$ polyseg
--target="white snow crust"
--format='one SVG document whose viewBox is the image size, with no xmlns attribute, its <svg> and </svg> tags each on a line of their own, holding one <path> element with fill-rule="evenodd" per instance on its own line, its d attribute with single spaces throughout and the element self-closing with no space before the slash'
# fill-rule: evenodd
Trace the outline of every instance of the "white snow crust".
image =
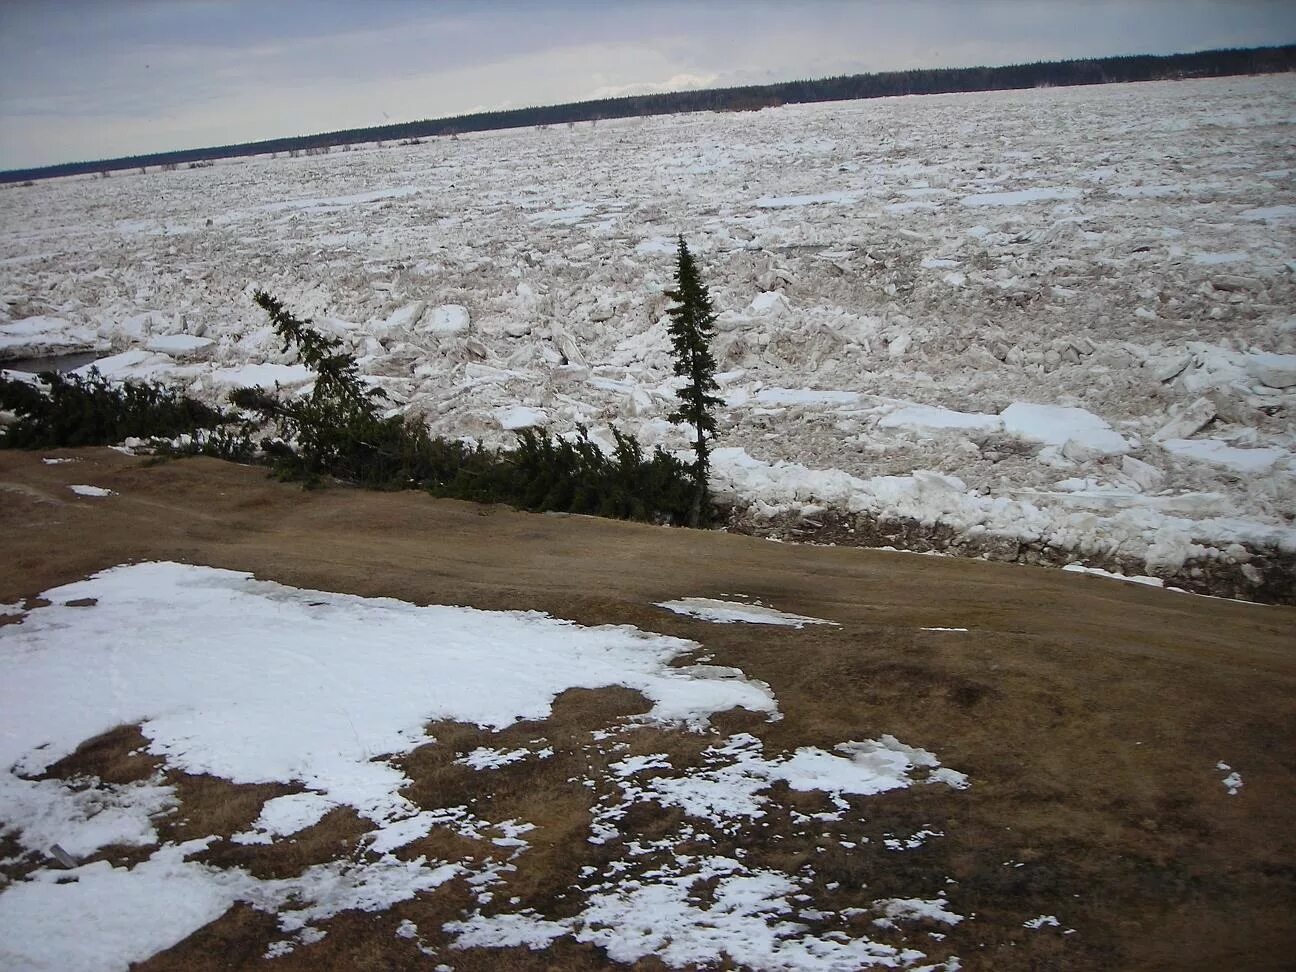
<svg viewBox="0 0 1296 972">
<path fill-rule="evenodd" d="M 697 597 L 689 597 L 660 603 L 656 605 L 676 613 L 715 623 L 750 623 L 800 628 L 806 625 L 836 624 L 833 622 L 779 611 L 764 605 L 718 599 Z"/>
<path fill-rule="evenodd" d="M 482 820 L 465 807 L 418 808 L 399 794 L 408 780 L 391 759 L 429 742 L 425 724 L 442 718 L 494 728 L 545 716 L 555 695 L 566 688 L 626 684 L 655 702 L 644 720 L 703 727 L 709 714 L 736 706 L 778 716 L 770 691 L 733 668 L 670 665 L 697 644 L 623 627 L 584 628 L 535 613 L 488 612 L 294 589 L 232 571 L 164 562 L 114 568 L 42 594 L 51 603 L 22 612 L 20 623 L 0 627 L 0 818 L 26 852 L 42 854 L 56 843 L 79 861 L 111 843 L 155 848 L 130 867 L 96 860 L 64 870 L 42 867 L 0 889 L 0 963 L 8 967 L 114 971 L 172 946 L 240 901 L 276 914 L 283 939 L 270 943 L 267 958 L 286 954 L 326 936 L 320 923 L 346 909 L 380 911 L 451 881 L 466 880 L 480 907 L 491 903 L 501 876 L 524 863 L 532 823 Z M 767 756 L 757 737 L 741 733 L 711 745 L 698 768 L 675 769 L 664 755 L 625 757 L 600 786 L 588 839 L 612 847 L 615 860 L 605 872 L 582 875 L 583 904 L 574 917 L 554 921 L 527 910 L 470 911 L 447 927 L 458 945 L 542 947 L 563 936 L 600 945 L 618 962 L 654 956 L 671 965 L 732 960 L 755 968 L 789 970 L 916 966 L 926 954 L 839 930 L 846 916 L 824 911 L 807 892 L 812 873 L 783 874 L 719 855 L 681 854 L 676 845 L 699 840 L 702 825 L 728 830 L 765 815 L 773 783 L 822 792 L 837 809 L 803 821 L 851 821 L 851 800 L 924 783 L 964 788 L 968 778 L 892 736 Z M 373 826 L 360 854 L 306 868 L 300 877 L 261 881 L 239 867 L 221 868 L 196 860 L 217 837 L 159 844 L 154 822 L 175 810 L 175 793 L 161 778 L 118 787 L 91 780 L 31 779 L 86 740 L 120 724 L 137 724 L 165 766 L 239 782 L 282 782 L 305 789 L 267 800 L 250 829 L 231 838 L 237 844 L 268 844 L 301 832 L 339 806 L 351 806 Z M 441 826 L 493 850 L 486 862 L 401 859 L 391 853 Z M 686 820 L 658 841 L 624 840 L 616 825 L 633 803 L 682 807 Z M 481 772 L 554 753 L 548 746 L 510 750 L 480 746 L 457 760 Z M 690 889 L 714 877 L 714 902 L 699 904 Z M 949 922 L 942 898 L 929 903 L 927 917 Z M 416 926 L 405 922 L 397 934 L 423 944 Z"/>
</svg>

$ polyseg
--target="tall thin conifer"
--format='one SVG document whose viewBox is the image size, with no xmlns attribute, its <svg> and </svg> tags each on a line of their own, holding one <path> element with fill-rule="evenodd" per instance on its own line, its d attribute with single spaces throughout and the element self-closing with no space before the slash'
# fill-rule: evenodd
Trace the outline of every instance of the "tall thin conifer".
<svg viewBox="0 0 1296 972">
<path fill-rule="evenodd" d="M 701 280 L 696 263 L 681 234 L 678 241 L 677 274 L 676 289 L 666 291 L 666 295 L 677 303 L 666 311 L 671 319 L 668 328 L 675 360 L 674 373 L 688 380 L 676 393 L 680 404 L 668 417 L 669 421 L 690 425 L 694 432 L 693 447 L 695 458 L 691 471 L 694 482 L 694 494 L 689 518 L 691 526 L 700 526 L 710 518 L 709 486 L 710 452 L 709 440 L 715 438 L 717 428 L 713 411 L 723 401 L 713 394 L 719 388 L 714 379 L 716 363 L 709 347 L 715 332 L 715 317 L 707 288 Z"/>
</svg>

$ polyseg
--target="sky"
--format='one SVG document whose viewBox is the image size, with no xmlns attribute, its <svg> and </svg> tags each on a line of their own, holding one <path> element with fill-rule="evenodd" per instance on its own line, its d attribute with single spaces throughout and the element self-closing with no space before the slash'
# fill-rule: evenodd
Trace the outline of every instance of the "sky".
<svg viewBox="0 0 1296 972">
<path fill-rule="evenodd" d="M 121 156 L 628 94 L 747 84 L 905 68 L 959 66 L 1296 42 L 1296 3 L 1278 0 L 267 0 L 0 0 L 0 169 Z"/>
</svg>

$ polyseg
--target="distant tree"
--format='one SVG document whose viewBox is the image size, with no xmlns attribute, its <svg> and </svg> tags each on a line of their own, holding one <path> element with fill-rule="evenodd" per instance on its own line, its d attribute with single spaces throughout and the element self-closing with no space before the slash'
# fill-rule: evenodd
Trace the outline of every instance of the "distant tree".
<svg viewBox="0 0 1296 972">
<path fill-rule="evenodd" d="M 715 332 L 715 318 L 709 293 L 699 274 L 696 263 L 681 235 L 678 241 L 676 288 L 665 293 L 677 303 L 666 311 L 671 319 L 668 329 L 675 359 L 674 370 L 676 375 L 686 378 L 686 383 L 677 392 L 680 404 L 668 417 L 671 422 L 691 425 L 694 433 L 693 447 L 695 458 L 691 469 L 694 491 L 689 518 L 689 526 L 698 526 L 710 518 L 710 507 L 708 481 L 710 462 L 709 439 L 715 438 L 716 426 L 713 410 L 723 402 L 712 393 L 719 389 L 714 379 L 716 362 L 709 348 Z"/>
</svg>

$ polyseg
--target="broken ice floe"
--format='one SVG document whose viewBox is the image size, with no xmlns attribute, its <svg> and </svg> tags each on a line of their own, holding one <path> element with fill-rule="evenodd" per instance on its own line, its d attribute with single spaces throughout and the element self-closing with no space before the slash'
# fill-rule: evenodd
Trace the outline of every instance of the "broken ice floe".
<svg viewBox="0 0 1296 972">
<path fill-rule="evenodd" d="M 377 185 L 356 185 L 355 155 L 256 161 L 256 180 L 234 163 L 186 173 L 184 192 L 144 192 L 145 178 L 109 181 L 88 195 L 77 181 L 43 183 L 39 209 L 22 193 L 0 199 L 7 283 L 0 305 L 0 359 L 79 349 L 104 352 L 98 367 L 115 378 L 155 378 L 215 402 L 244 380 L 274 383 L 275 372 L 240 372 L 249 364 L 293 368 L 252 300 L 193 300 L 194 288 L 234 297 L 248 284 L 245 254 L 275 248 L 296 264 L 329 268 L 315 279 L 275 283 L 283 300 L 346 344 L 400 412 L 428 418 L 436 433 L 497 446 L 514 442 L 495 410 L 517 406 L 544 412 L 555 435 L 617 422 L 649 448 L 685 449 L 685 433 L 664 421 L 673 397 L 664 313 L 676 232 L 683 232 L 701 259 L 720 316 L 715 352 L 725 374 L 722 442 L 772 466 L 781 458 L 811 472 L 788 497 L 782 477 L 739 477 L 716 492 L 756 516 L 827 504 L 845 474 L 865 484 L 870 517 L 918 520 L 969 553 L 1029 559 L 1039 549 L 1161 576 L 1199 568 L 1207 583 L 1244 594 L 1264 581 L 1265 563 L 1296 548 L 1284 511 L 1291 509 L 1296 445 L 1282 420 L 1296 391 L 1292 261 L 1283 255 L 1291 224 L 1289 145 L 1266 136 L 1290 117 L 1291 79 L 1278 76 L 1134 88 L 1116 85 L 1087 96 L 1085 121 L 1038 127 L 1039 98 L 1062 106 L 1073 92 L 970 94 L 935 100 L 787 106 L 754 117 L 658 118 L 564 142 L 522 129 L 456 144 L 454 153 L 385 151 Z M 1014 403 L 1085 411 L 1100 423 L 1060 444 L 1006 432 Z M 1073 149 L 1094 124 L 1155 135 L 1112 147 L 1099 165 Z M 870 154 L 868 132 L 902 117 L 913 148 L 903 164 Z M 1097 503 L 1047 487 L 1059 478 L 1138 486 Z M 1162 435 L 1187 405 L 1210 401 L 1204 426 Z M 1257 121 L 1218 144 L 1215 119 L 1238 109 Z M 676 227 L 665 214 L 695 212 L 702 179 L 711 208 Z M 1206 434 L 1231 450 L 1160 446 Z M 958 489 L 931 491 L 914 469 L 958 480 Z M 1165 152 L 1198 161 L 1168 182 Z M 476 382 L 469 371 L 480 366 L 510 378 Z"/>
</svg>

